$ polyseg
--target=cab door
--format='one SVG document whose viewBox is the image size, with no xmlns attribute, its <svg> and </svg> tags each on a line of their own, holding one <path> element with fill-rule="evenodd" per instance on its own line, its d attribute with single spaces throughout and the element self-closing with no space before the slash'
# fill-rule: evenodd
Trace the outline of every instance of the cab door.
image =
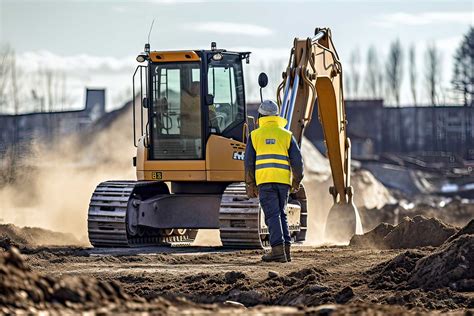
<svg viewBox="0 0 474 316">
<path fill-rule="evenodd" d="M 244 85 L 242 64 L 240 55 L 236 54 L 228 54 L 222 53 L 222 60 L 215 60 L 211 58 L 208 64 L 208 70 L 207 80 L 208 94 L 213 96 L 213 104 L 209 105 L 209 112 L 208 116 L 210 133 L 243 142 L 243 138 L 245 119 L 245 102 Z"/>
</svg>

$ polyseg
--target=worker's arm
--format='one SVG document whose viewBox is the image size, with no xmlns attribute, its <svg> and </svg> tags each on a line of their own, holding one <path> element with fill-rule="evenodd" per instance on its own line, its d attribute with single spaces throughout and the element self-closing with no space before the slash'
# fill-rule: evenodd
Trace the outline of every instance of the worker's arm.
<svg viewBox="0 0 474 316">
<path fill-rule="evenodd" d="M 257 197 L 258 193 L 255 177 L 256 152 L 253 146 L 251 138 L 249 136 L 246 146 L 244 165 L 245 167 L 245 179 L 246 185 L 247 195 L 251 198 Z"/>
<path fill-rule="evenodd" d="M 300 149 L 295 139 L 292 135 L 290 146 L 288 152 L 289 153 L 290 165 L 292 172 L 293 179 L 292 180 L 292 191 L 295 192 L 299 189 L 299 186 L 303 178 L 303 167 L 304 169 L 303 161 Z"/>
</svg>

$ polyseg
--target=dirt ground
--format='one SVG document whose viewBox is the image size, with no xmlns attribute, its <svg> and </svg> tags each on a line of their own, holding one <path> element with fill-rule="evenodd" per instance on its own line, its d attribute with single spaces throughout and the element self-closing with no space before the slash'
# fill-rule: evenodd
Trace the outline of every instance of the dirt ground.
<svg viewBox="0 0 474 316">
<path fill-rule="evenodd" d="M 86 210 L 96 183 L 109 179 L 133 179 L 135 174 L 129 159 L 135 154 L 134 149 L 121 146 L 132 138 L 130 129 L 123 129 L 131 115 L 124 113 L 119 119 L 97 127 L 106 131 L 83 147 L 70 140 L 61 146 L 61 151 L 46 149 L 46 153 L 54 152 L 55 157 L 42 153 L 38 155 L 37 173 L 29 176 L 28 186 L 22 181 L 19 187 L 5 187 L 0 190 L 0 217 L 7 223 L 48 228 L 20 228 L 10 224 L 0 225 L 0 313 L 49 311 L 58 314 L 92 311 L 98 313 L 200 314 L 297 315 L 307 314 L 320 315 L 402 315 L 445 314 L 474 315 L 474 233 L 471 228 L 458 230 L 474 217 L 474 207 L 459 200 L 418 203 L 409 206 L 401 203 L 367 171 L 357 170 L 352 174 L 356 194 L 354 201 L 361 213 L 365 231 L 376 228 L 376 232 L 362 238 L 356 246 L 324 246 L 323 229 L 327 212 L 333 202 L 327 191 L 331 183 L 328 161 L 308 142 L 303 142 L 306 170 L 305 184 L 308 194 L 310 218 L 306 246 L 294 246 L 293 262 L 284 264 L 261 263 L 262 250 L 225 250 L 219 247 L 198 246 L 178 248 L 161 247 L 130 249 L 93 249 L 88 246 Z M 216 235 L 209 232 L 198 237 L 200 245 L 216 245 Z M 421 221 L 413 219 L 417 214 L 442 219 L 449 227 L 435 220 Z M 69 169 L 68 178 L 60 170 Z M 71 161 L 77 167 L 70 169 Z M 405 215 L 414 220 L 404 220 Z M 117 147 L 124 151 L 117 154 Z"/>
<path fill-rule="evenodd" d="M 144 312 L 160 314 L 186 313 L 193 314 L 238 314 L 269 315 L 276 314 L 337 314 L 386 315 L 448 313 L 459 315 L 471 315 L 474 310 L 473 222 L 463 230 L 459 231 L 439 247 L 425 247 L 413 249 L 372 249 L 348 246 L 294 246 L 293 262 L 284 264 L 276 263 L 261 263 L 261 250 L 225 250 L 219 247 L 153 247 L 129 249 L 98 249 L 79 247 L 18 245 L 22 254 L 14 248 L 0 251 L 0 310 L 4 313 L 21 310 L 47 310 L 59 313 L 89 310 L 99 312 Z M 418 286 L 413 280 L 423 269 L 431 271 L 437 270 L 426 266 L 433 262 L 448 276 L 455 270 L 463 288 L 453 286 L 449 280 L 437 286 Z M 5 240 L 1 247 L 8 249 L 9 240 Z M 429 280 L 437 279 L 435 275 L 428 276 Z M 443 266 L 447 262 L 454 262 Z"/>
</svg>

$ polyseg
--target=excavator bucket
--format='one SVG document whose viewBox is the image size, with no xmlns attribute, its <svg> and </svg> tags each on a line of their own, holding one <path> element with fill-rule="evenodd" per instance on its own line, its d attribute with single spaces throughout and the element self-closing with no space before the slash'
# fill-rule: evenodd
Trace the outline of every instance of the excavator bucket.
<svg viewBox="0 0 474 316">
<path fill-rule="evenodd" d="M 348 244 L 353 235 L 363 233 L 360 216 L 357 208 L 353 202 L 348 203 L 337 203 L 332 206 L 328 214 L 325 229 L 325 239 L 329 242 L 339 244 Z"/>
</svg>

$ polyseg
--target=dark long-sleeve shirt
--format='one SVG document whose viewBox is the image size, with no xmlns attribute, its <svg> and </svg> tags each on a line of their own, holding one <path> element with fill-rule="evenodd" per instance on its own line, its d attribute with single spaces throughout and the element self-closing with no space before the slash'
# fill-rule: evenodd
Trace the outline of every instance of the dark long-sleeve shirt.
<svg viewBox="0 0 474 316">
<path fill-rule="evenodd" d="M 294 137 L 292 135 L 290 146 L 288 152 L 293 179 L 293 183 L 300 183 L 303 178 L 303 161 L 300 149 Z M 244 163 L 245 167 L 245 180 L 247 184 L 251 184 L 256 185 L 255 174 L 256 152 L 254 147 L 252 143 L 251 137 L 249 137 L 246 146 L 245 159 Z"/>
</svg>

